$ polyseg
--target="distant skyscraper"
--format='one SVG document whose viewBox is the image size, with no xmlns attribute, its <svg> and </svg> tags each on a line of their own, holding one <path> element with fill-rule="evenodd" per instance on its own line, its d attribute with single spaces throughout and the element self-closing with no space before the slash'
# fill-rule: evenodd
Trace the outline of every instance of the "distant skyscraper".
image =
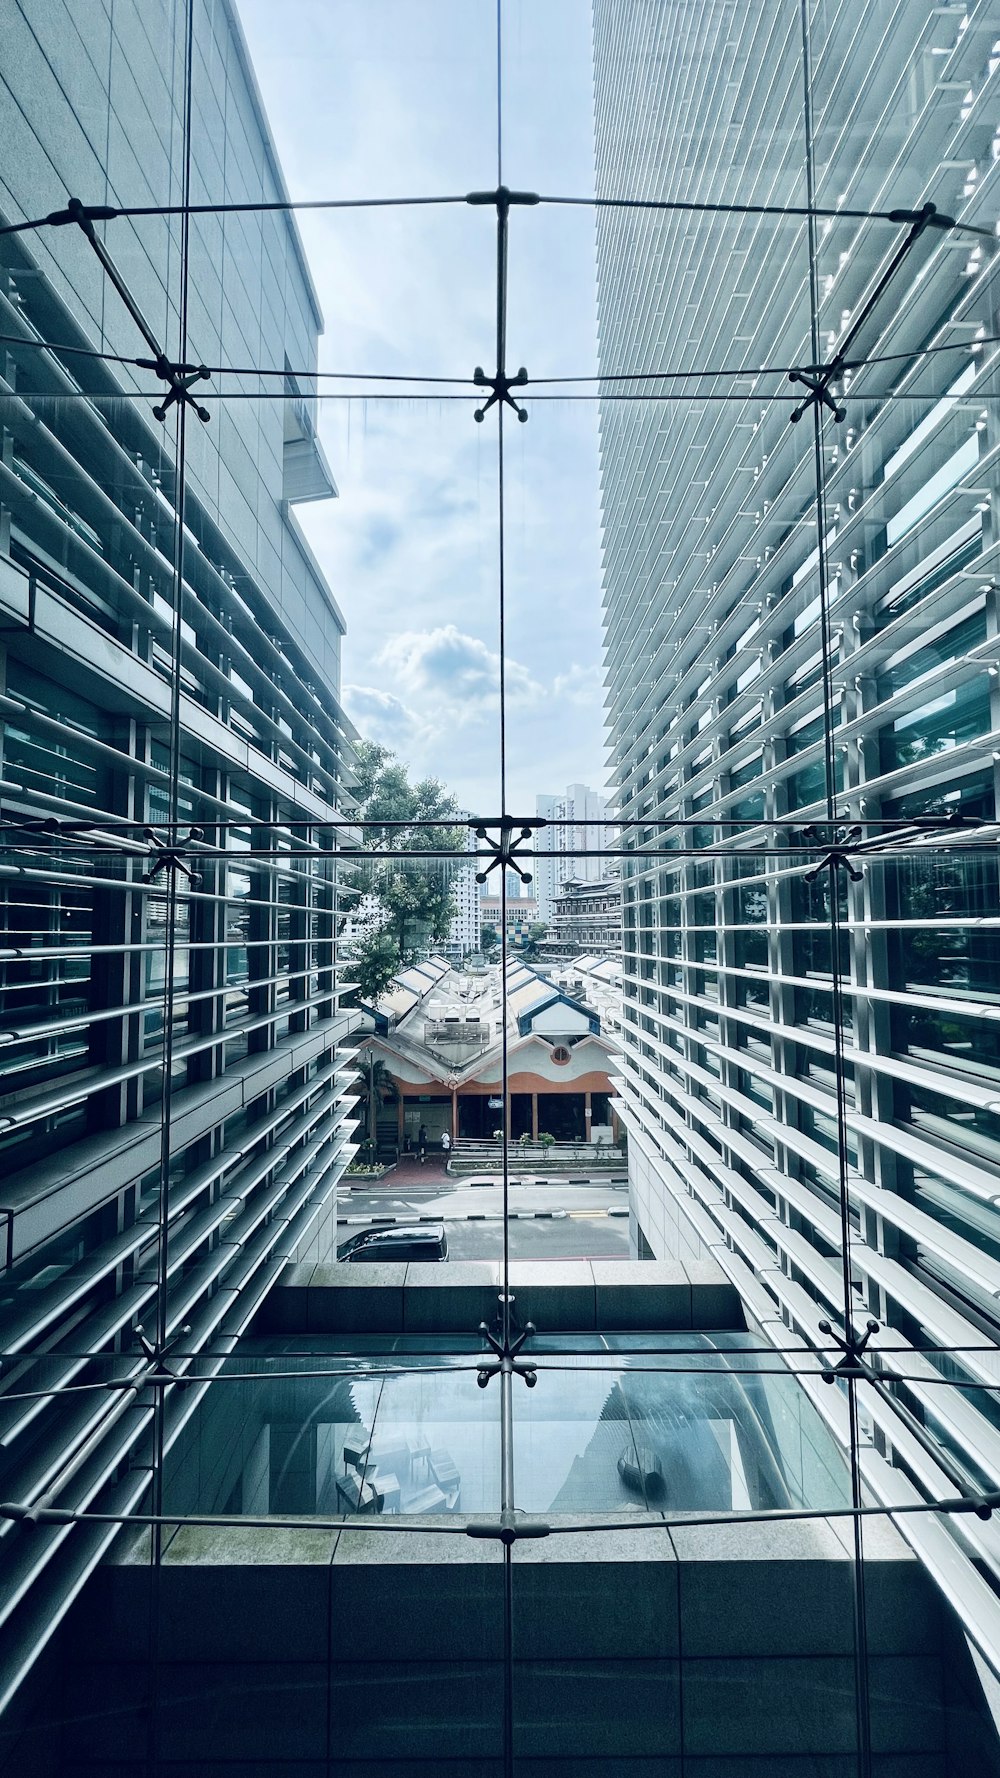
<svg viewBox="0 0 1000 1778">
<path fill-rule="evenodd" d="M 478 860 L 471 859 L 458 872 L 452 884 L 456 907 L 449 932 L 448 951 L 459 960 L 468 953 L 479 949 L 481 924 L 480 903 L 483 888 L 477 881 Z M 478 844 L 472 829 L 467 829 L 466 850 L 474 853 Z"/>
<path fill-rule="evenodd" d="M 533 883 L 538 903 L 539 920 L 549 924 L 553 916 L 556 891 L 561 880 L 557 874 L 556 866 L 560 861 L 556 858 L 536 855 L 533 870 Z M 548 822 L 554 822 L 560 799 L 552 795 L 537 795 L 536 800 L 536 816 Z M 541 829 L 536 836 L 535 844 L 538 851 L 555 849 L 555 829 Z"/>
<path fill-rule="evenodd" d="M 571 878 L 578 881 L 600 881 L 606 873 L 607 863 L 600 855 L 607 847 L 607 829 L 604 823 L 608 806 L 605 798 L 584 784 L 570 784 L 563 796 L 541 795 L 536 796 L 536 815 L 552 824 L 538 833 L 536 844 L 541 852 L 549 851 L 558 856 L 536 858 L 534 881 L 539 907 L 539 919 L 548 923 L 552 920 L 555 901 L 562 884 Z"/>
</svg>

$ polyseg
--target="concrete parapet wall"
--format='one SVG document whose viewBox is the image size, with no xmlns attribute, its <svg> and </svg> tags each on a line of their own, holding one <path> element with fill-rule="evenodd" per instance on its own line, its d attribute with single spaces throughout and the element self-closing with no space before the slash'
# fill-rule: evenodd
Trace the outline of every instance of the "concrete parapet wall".
<svg viewBox="0 0 1000 1778">
<path fill-rule="evenodd" d="M 267 1297 L 250 1331 L 254 1333 L 385 1334 L 474 1331 L 481 1320 L 491 1321 L 496 1314 L 501 1274 L 499 1262 L 471 1261 L 442 1264 L 431 1263 L 291 1266 Z M 658 1263 L 568 1260 L 551 1262 L 514 1262 L 509 1269 L 519 1322 L 531 1319 L 539 1329 L 585 1332 L 743 1329 L 747 1325 L 739 1296 L 715 1261 Z"/>
<path fill-rule="evenodd" d="M 560 1530 L 513 1550 L 513 1700 L 518 1773 L 640 1778 L 853 1777 L 855 1730 L 852 1575 L 848 1528 L 839 1523 L 637 1528 L 624 1516 L 606 1532 Z M 452 1536 L 348 1526 L 338 1531 L 182 1528 L 173 1542 L 159 1578 L 157 1737 L 162 1770 L 202 1777 L 414 1778 L 423 1772 L 489 1778 L 502 1773 L 503 1560 L 499 1545 L 469 1540 L 451 1518 Z M 866 1528 L 866 1589 L 873 1747 L 878 1778 L 947 1778 L 962 1768 L 948 1748 L 968 1747 L 977 1702 L 951 1670 L 943 1608 L 923 1569 L 888 1525 Z M 141 1560 L 104 1568 L 75 1613 L 63 1732 L 67 1773 L 137 1778 L 145 1771 L 149 1571 Z"/>
</svg>

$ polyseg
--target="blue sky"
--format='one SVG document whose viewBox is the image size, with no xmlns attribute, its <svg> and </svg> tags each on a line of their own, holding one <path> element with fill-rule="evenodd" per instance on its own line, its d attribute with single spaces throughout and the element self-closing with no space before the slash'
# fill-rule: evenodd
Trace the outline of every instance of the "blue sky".
<svg viewBox="0 0 1000 1778">
<path fill-rule="evenodd" d="M 442 777 L 466 806 L 485 813 L 499 808 L 496 414 L 478 426 L 464 401 L 321 403 L 321 434 L 340 492 L 339 500 L 297 510 L 348 620 L 343 673 L 346 705 L 362 732 L 390 743 L 415 771 Z M 493 188 L 496 183 L 495 10 L 491 0 L 239 0 L 239 8 L 290 191 L 296 197 L 425 195 Z M 508 806 L 531 813 L 536 793 L 604 779 L 596 405 L 528 400 L 529 424 L 506 426 Z M 495 212 L 460 206 L 300 215 L 300 224 L 327 323 L 319 363 L 330 370 L 458 375 L 492 364 L 495 322 Z M 504 180 L 509 186 L 580 196 L 593 190 L 589 0 L 504 0 Z M 509 369 L 525 363 L 532 375 L 590 374 L 596 369 L 593 212 L 542 207 L 513 213 L 510 240 Z"/>
</svg>

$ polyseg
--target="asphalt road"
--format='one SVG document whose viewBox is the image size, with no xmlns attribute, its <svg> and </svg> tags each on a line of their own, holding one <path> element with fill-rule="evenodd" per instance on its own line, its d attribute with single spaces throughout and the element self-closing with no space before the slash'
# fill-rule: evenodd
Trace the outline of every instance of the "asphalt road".
<svg viewBox="0 0 1000 1778">
<path fill-rule="evenodd" d="M 607 1216 L 608 1207 L 627 1211 L 628 1189 L 613 1186 L 605 1179 L 588 1186 L 566 1184 L 563 1178 L 527 1185 L 510 1184 L 509 1210 L 523 1214 L 513 1216 L 510 1225 L 510 1250 L 512 1259 L 629 1258 L 628 1216 Z M 380 1218 L 440 1217 L 447 1225 L 451 1259 L 501 1258 L 503 1249 L 501 1185 L 470 1186 L 459 1180 L 452 1181 L 439 1175 L 424 1182 L 395 1185 L 391 1174 L 383 1185 L 351 1189 L 341 1195 L 339 1240 Z M 538 1218 L 538 1212 L 555 1212 Z"/>
</svg>

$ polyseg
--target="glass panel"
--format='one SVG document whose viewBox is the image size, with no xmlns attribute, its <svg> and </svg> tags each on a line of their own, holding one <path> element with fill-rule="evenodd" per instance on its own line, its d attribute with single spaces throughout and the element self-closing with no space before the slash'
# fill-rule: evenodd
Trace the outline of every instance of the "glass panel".
<svg viewBox="0 0 1000 1778">
<path fill-rule="evenodd" d="M 545 1515 L 621 1512 L 727 1512 L 761 1508 L 797 1507 L 832 1508 L 848 1503 L 848 1477 L 829 1435 L 792 1376 L 760 1375 L 755 1359 L 739 1355 L 739 1338 L 713 1337 L 647 1337 L 644 1355 L 612 1362 L 605 1356 L 565 1355 L 557 1365 L 540 1361 L 538 1387 L 514 1396 L 517 1499 L 524 1510 Z M 687 1348 L 673 1359 L 671 1346 Z"/>
<path fill-rule="evenodd" d="M 387 1761 L 504 1764 L 837 1758 L 846 1770 L 943 1750 L 942 1713 L 913 1703 L 979 1685 L 933 1664 L 972 1644 L 989 1654 L 1000 1548 L 986 1509 L 907 1516 L 910 1587 L 943 1573 L 965 1619 L 939 1632 L 940 1601 L 880 1618 L 891 1534 L 850 1523 L 851 1501 L 917 1503 L 1000 1488 L 997 734 L 995 101 L 1000 53 L 983 8 L 781 0 L 679 7 L 387 0 L 380 6 L 121 0 L 82 22 L 73 7 L 15 0 L 5 11 L 0 240 L 0 1069 L 3 1574 L 14 1690 L 39 1656 L 76 1664 L 44 1744 L 96 1767 Z M 362 1323 L 383 1288 L 411 1322 L 420 1280 L 378 1273 L 379 1240 L 395 1253 L 430 1242 L 457 1290 L 499 1289 L 496 1348 L 513 1361 L 509 1259 L 566 1257 L 599 1321 L 605 1254 L 666 1263 L 696 1322 L 701 1285 L 760 1318 L 746 1336 L 534 1336 L 538 1389 L 477 1371 L 479 1295 L 466 1332 L 349 1350 L 240 1343 L 261 1304 L 341 1292 Z M 287 1647 L 265 1609 L 204 1613 L 175 1660 L 168 1566 L 248 1553 L 270 1577 L 305 1548 L 326 1592 L 314 1622 L 303 1582 Z M 72 1602 L 131 1586 L 130 1560 L 88 1579 L 128 1518 L 131 1556 L 159 1563 L 158 1619 L 124 1642 L 143 1678 L 74 1644 Z M 696 1615 L 711 1589 L 684 1569 L 760 1548 L 759 1585 L 793 1547 L 844 1608 L 788 1627 L 788 1599 Z M 293 1711 L 285 1683 L 233 1686 L 189 1707 L 226 1634 L 304 1668 Z M 571 1518 L 605 1514 L 660 1543 L 646 1565 L 601 1532 L 573 1559 Z M 865 1363 L 829 1392 L 815 1380 L 872 1317 Z M 562 1520 L 532 1569 L 514 1506 Z M 845 1512 L 844 1524 L 771 1527 L 733 1514 Z M 902 1707 L 885 1707 L 884 1649 L 906 1668 Z M 335 1651 L 329 1589 L 342 1586 L 352 1635 Z M 632 1577 L 602 1601 L 587 1572 L 610 1563 Z M 718 1704 L 755 1686 L 756 1716 Z"/>
<path fill-rule="evenodd" d="M 311 1362 L 303 1357 L 243 1356 L 226 1366 L 228 1376 L 252 1368 L 259 1373 L 253 1382 L 219 1384 L 200 1406 L 171 1457 L 165 1479 L 165 1508 L 168 1512 L 286 1518 L 392 1514 L 423 1515 L 496 1513 L 500 1503 L 499 1391 L 478 1389 L 474 1362 L 410 1353 L 402 1367 L 358 1357 L 332 1359 L 319 1351 Z M 273 1368 L 283 1374 L 271 1382 L 265 1373 Z"/>
</svg>

